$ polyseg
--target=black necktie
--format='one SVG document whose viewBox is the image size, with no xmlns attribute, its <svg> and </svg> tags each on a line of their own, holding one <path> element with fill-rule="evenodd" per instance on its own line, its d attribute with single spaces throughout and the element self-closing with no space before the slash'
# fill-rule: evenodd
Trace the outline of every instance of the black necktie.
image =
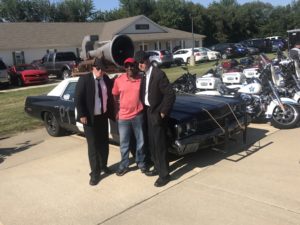
<svg viewBox="0 0 300 225">
<path fill-rule="evenodd" d="M 101 86 L 100 79 L 97 79 L 98 85 L 98 94 L 100 99 L 101 105 L 101 114 L 103 114 L 104 110 L 103 99 L 102 95 L 102 91 Z"/>
</svg>

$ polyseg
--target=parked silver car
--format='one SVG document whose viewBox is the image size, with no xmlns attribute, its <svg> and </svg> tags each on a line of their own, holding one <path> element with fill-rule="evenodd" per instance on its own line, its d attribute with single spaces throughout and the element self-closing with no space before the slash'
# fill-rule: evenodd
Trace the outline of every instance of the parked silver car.
<svg viewBox="0 0 300 225">
<path fill-rule="evenodd" d="M 170 67 L 173 62 L 173 54 L 168 50 L 148 50 L 150 51 L 146 51 L 150 56 L 149 58 L 152 64 L 152 65 L 157 66 L 161 66 Z"/>
</svg>

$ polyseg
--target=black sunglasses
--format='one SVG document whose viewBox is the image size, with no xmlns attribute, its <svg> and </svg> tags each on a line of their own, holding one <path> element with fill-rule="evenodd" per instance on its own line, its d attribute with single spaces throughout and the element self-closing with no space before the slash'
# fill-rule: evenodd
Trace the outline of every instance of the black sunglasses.
<svg viewBox="0 0 300 225">
<path fill-rule="evenodd" d="M 146 60 L 141 60 L 140 62 L 139 60 L 139 64 L 144 64 Z"/>
<path fill-rule="evenodd" d="M 127 63 L 127 65 L 126 63 L 124 67 L 126 68 L 130 68 L 128 67 L 133 68 L 136 66 L 133 64 Z"/>
</svg>

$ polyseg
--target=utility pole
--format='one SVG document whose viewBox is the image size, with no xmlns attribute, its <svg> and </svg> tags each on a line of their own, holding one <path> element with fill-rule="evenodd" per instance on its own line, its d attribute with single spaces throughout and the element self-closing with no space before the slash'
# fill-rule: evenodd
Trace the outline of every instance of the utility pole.
<svg viewBox="0 0 300 225">
<path fill-rule="evenodd" d="M 191 23 L 192 39 L 192 53 L 190 59 L 190 66 L 195 66 L 195 62 L 194 51 L 194 41 L 195 43 L 194 39 L 194 35 L 193 22 L 193 17 L 191 13 L 190 15 L 191 19 Z"/>
</svg>

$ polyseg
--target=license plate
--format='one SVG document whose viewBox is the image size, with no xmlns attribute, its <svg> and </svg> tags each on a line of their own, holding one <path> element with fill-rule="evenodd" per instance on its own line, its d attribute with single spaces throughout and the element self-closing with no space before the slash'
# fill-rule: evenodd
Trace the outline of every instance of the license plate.
<svg viewBox="0 0 300 225">
<path fill-rule="evenodd" d="M 201 82 L 200 85 L 203 86 L 207 86 L 209 84 L 206 82 Z"/>
</svg>

